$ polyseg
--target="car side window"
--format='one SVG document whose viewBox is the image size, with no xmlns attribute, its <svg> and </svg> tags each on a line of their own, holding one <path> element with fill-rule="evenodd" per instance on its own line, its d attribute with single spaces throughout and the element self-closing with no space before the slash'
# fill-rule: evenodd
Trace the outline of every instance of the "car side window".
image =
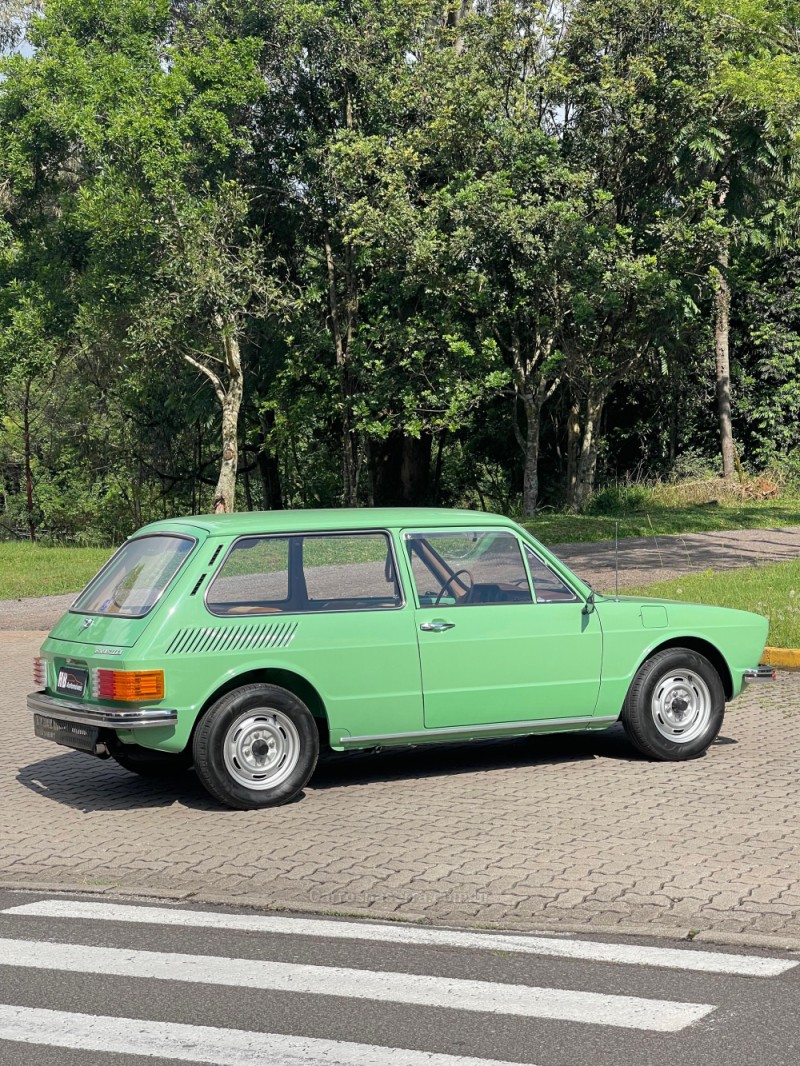
<svg viewBox="0 0 800 1066">
<path fill-rule="evenodd" d="M 402 596 L 388 537 L 385 533 L 360 533 L 241 537 L 234 544 L 207 590 L 206 604 L 211 613 L 224 616 L 388 609 L 402 606 Z"/>
<path fill-rule="evenodd" d="M 420 606 L 444 607 L 520 603 L 532 603 L 532 596 L 518 540 L 511 532 L 499 530 L 459 530 L 407 533 L 405 540 Z"/>
<path fill-rule="evenodd" d="M 527 544 L 525 548 L 526 557 L 533 582 L 537 603 L 553 603 L 576 602 L 579 598 L 562 580 Z"/>
<path fill-rule="evenodd" d="M 206 596 L 206 605 L 214 614 L 233 615 L 287 611 L 289 604 L 289 559 L 291 538 L 249 536 L 241 538 L 235 542 L 210 586 Z"/>
<path fill-rule="evenodd" d="M 303 538 L 302 555 L 307 604 L 306 610 L 355 610 L 397 608 L 403 603 L 387 536 L 382 533 L 354 533 L 308 536 Z"/>
</svg>

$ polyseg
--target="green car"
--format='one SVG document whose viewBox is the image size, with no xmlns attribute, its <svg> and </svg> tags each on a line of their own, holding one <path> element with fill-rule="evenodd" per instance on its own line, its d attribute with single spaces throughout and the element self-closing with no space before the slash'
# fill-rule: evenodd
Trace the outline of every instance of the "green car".
<svg viewBox="0 0 800 1066">
<path fill-rule="evenodd" d="M 739 694 L 745 679 L 775 676 L 759 663 L 769 623 L 756 614 L 714 607 L 596 594 L 525 530 L 504 517 L 467 511 L 426 509 L 355 509 L 241 513 L 156 522 L 132 536 L 89 584 L 47 637 L 34 667 L 39 688 L 27 700 L 37 736 L 107 759 L 141 775 L 170 775 L 193 766 L 208 792 L 231 808 L 250 809 L 282 804 L 298 794 L 313 773 L 321 745 L 340 751 L 608 727 L 621 720 L 634 746 L 656 760 L 683 760 L 703 754 L 721 729 L 726 702 Z"/>
</svg>

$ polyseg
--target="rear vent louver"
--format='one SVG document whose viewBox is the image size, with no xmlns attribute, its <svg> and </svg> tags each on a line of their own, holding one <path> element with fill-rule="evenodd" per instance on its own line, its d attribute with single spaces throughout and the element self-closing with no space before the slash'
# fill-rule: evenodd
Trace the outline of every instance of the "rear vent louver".
<svg viewBox="0 0 800 1066">
<path fill-rule="evenodd" d="M 190 596 L 194 596 L 197 592 L 204 580 L 207 574 L 202 574 L 191 591 Z"/>
<path fill-rule="evenodd" d="M 222 545 L 219 545 L 215 550 L 209 562 L 209 566 L 213 565 L 213 564 L 219 555 L 222 549 Z"/>
<path fill-rule="evenodd" d="M 167 647 L 165 654 L 201 654 L 222 651 L 235 651 L 249 649 L 285 648 L 291 643 L 299 623 L 265 623 L 253 623 L 211 627 L 193 627 L 180 630 Z"/>
</svg>

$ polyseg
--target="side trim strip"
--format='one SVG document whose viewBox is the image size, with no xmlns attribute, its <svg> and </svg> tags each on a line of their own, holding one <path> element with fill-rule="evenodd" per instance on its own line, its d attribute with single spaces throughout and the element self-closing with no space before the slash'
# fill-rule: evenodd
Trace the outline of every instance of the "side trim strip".
<svg viewBox="0 0 800 1066">
<path fill-rule="evenodd" d="M 403 744 L 414 744 L 479 737 L 490 737 L 541 732 L 569 730 L 595 726 L 606 726 L 618 721 L 618 716 L 583 716 L 491 724 L 429 729 L 417 732 L 339 737 L 339 744 L 346 747 L 359 746 Z"/>
</svg>

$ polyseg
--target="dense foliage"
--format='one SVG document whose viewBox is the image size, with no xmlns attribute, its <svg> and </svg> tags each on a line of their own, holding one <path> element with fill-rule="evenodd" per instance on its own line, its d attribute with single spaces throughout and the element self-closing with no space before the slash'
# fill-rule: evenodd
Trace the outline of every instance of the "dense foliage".
<svg viewBox="0 0 800 1066">
<path fill-rule="evenodd" d="M 564 3 L 467 0 L 48 0 L 43 5 L 9 4 L 0 87 L 0 473 L 5 527 L 91 541 L 113 539 L 154 517 L 212 509 L 383 503 L 459 503 L 531 513 L 544 504 L 582 509 L 602 482 L 704 468 L 800 466 L 800 318 L 796 188 L 800 83 L 800 6 L 789 0 L 570 0 Z"/>
</svg>

